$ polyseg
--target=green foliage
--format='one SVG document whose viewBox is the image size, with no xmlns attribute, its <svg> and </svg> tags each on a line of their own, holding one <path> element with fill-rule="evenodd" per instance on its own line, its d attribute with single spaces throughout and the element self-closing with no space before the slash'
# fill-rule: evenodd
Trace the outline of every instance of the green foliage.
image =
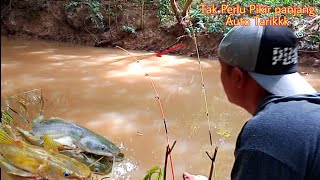
<svg viewBox="0 0 320 180">
<path fill-rule="evenodd" d="M 94 23 L 95 23 L 98 29 L 105 29 L 104 18 L 100 11 L 102 5 L 99 0 L 92 0 L 76 1 L 72 0 L 70 3 L 65 6 L 66 11 L 67 10 L 70 10 L 77 7 L 77 6 L 82 5 L 80 4 L 86 5 L 90 7 L 91 13 L 86 17 L 89 19 Z"/>
<path fill-rule="evenodd" d="M 217 22 L 212 22 L 208 24 L 208 32 L 214 33 L 223 32 L 224 30 L 224 23 L 221 21 L 215 21 Z M 227 30 L 230 28 L 226 29 Z"/>
<path fill-rule="evenodd" d="M 263 4 L 273 6 L 271 7 L 280 6 L 286 6 L 295 4 L 298 5 L 312 5 L 312 2 L 316 2 L 318 0 L 304 0 L 300 1 L 294 0 L 253 0 L 242 0 L 240 1 L 234 0 L 230 2 L 234 3 L 232 4 L 239 3 L 241 5 L 259 4 Z"/>
<path fill-rule="evenodd" d="M 160 22 L 162 23 L 166 21 L 168 21 L 170 16 L 174 15 L 172 11 L 171 6 L 169 0 L 162 0 L 161 3 L 159 10 Z"/>
<path fill-rule="evenodd" d="M 94 18 L 92 18 L 92 21 L 96 23 L 99 29 L 103 29 L 105 28 L 104 19 L 104 18 L 100 11 L 101 5 L 101 3 L 97 0 L 90 0 L 85 4 L 88 4 L 90 6 L 92 13 L 97 19 L 97 20 Z"/>
<path fill-rule="evenodd" d="M 65 9 L 68 10 L 72 9 L 80 5 L 81 3 L 82 2 L 72 1 L 67 5 L 66 4 Z"/>
<path fill-rule="evenodd" d="M 113 17 L 117 16 L 116 15 L 115 13 L 108 8 L 104 8 L 106 9 L 104 11 L 108 14 L 109 14 Z"/>
<path fill-rule="evenodd" d="M 188 12 L 188 18 L 192 23 L 192 27 L 185 27 L 185 33 L 191 36 L 193 32 L 196 33 L 202 32 L 209 33 L 217 33 L 226 34 L 232 27 L 225 25 L 228 15 L 224 14 L 210 15 L 202 13 L 200 5 L 202 3 L 210 5 L 214 4 L 219 7 L 222 4 L 226 4 L 230 6 L 234 6 L 237 4 L 248 7 L 251 4 L 262 4 L 271 6 L 271 13 L 267 14 L 258 14 L 262 18 L 267 18 L 275 15 L 274 10 L 275 6 L 281 7 L 291 5 L 304 5 L 306 4 L 311 6 L 317 4 L 320 0 L 305 0 L 301 1 L 291 0 L 221 0 L 193 0 Z M 91 12 L 87 16 L 96 26 L 99 29 L 105 29 L 105 19 L 101 12 L 104 12 L 114 18 L 116 15 L 112 10 L 111 7 L 102 7 L 102 0 L 71 0 L 65 7 L 68 11 L 81 5 L 85 5 L 90 7 Z M 161 0 L 158 11 L 158 15 L 161 25 L 170 26 L 176 23 L 176 18 L 174 14 L 169 0 Z M 282 14 L 288 18 L 291 24 L 291 28 L 294 28 L 294 22 L 300 22 L 307 17 L 301 14 L 294 16 L 287 14 Z M 319 34 L 315 33 L 309 35 L 308 44 L 315 45 L 319 44 Z M 134 34 L 136 33 L 136 28 L 129 25 L 121 26 L 123 31 Z M 255 14 L 247 14 L 243 15 L 237 14 L 230 15 L 233 20 L 241 18 L 247 18 L 255 16 Z M 124 3 L 119 3 L 112 7 L 124 11 Z M 177 2 L 181 11 L 187 0 L 179 0 Z M 149 4 L 155 2 L 152 0 L 138 0 L 137 2 Z M 299 33 L 306 35 L 306 33 L 300 30 Z M 320 12 L 319 8 L 316 13 L 318 16 Z M 307 22 L 302 23 L 306 24 Z"/>
<path fill-rule="evenodd" d="M 210 17 L 206 14 L 203 14 L 201 11 L 200 6 L 197 5 L 195 8 L 190 9 L 190 18 L 197 21 L 201 21 L 206 22 L 209 18 Z"/>
<path fill-rule="evenodd" d="M 123 27 L 122 25 L 122 30 L 129 33 L 135 34 L 136 32 L 136 28 L 133 26 L 128 25 L 124 25 Z"/>
<path fill-rule="evenodd" d="M 202 29 L 208 31 L 206 32 L 215 33 L 224 33 L 230 28 L 224 25 L 224 20 L 223 15 L 215 15 L 215 16 L 204 14 L 201 11 L 199 4 L 196 4 L 196 6 L 190 9 L 189 14 L 192 22 L 194 22 L 193 28 L 195 32 L 196 33 L 201 31 Z"/>
<path fill-rule="evenodd" d="M 200 4 L 203 3 L 210 5 L 210 4 L 214 4 L 219 6 L 221 4 L 227 4 L 231 6 L 236 6 L 234 5 L 239 4 L 242 6 L 247 6 L 247 7 L 251 4 L 263 4 L 271 6 L 273 11 L 275 6 L 279 6 L 277 7 L 292 5 L 296 4 L 297 5 L 312 5 L 312 1 L 314 5 L 320 0 L 306 0 L 302 1 L 288 0 L 233 0 L 229 1 L 213 0 L 194 0 L 189 10 L 189 16 L 193 24 L 193 28 L 195 32 L 199 32 L 202 30 L 206 30 L 207 32 L 218 33 L 225 33 L 232 27 L 224 25 L 227 17 L 226 15 L 212 15 L 202 14 Z M 173 20 L 170 17 L 174 16 L 169 0 L 162 0 L 159 10 L 160 20 L 161 24 L 165 21 Z M 254 15 L 245 14 L 247 15 L 232 15 L 232 18 L 235 19 L 242 17 L 251 17 Z M 274 16 L 274 11 L 269 14 L 259 14 L 260 18 Z M 184 7 L 186 0 L 181 0 L 177 2 L 180 7 Z M 289 19 L 293 16 L 289 14 L 285 14 Z M 303 15 L 297 15 L 298 18 L 303 18 Z M 189 33 L 190 30 L 186 29 L 186 33 L 190 34 Z"/>
<path fill-rule="evenodd" d="M 178 1 L 178 3 L 180 7 L 184 7 L 184 6 L 186 2 L 186 0 L 182 0 Z"/>
<path fill-rule="evenodd" d="M 143 3 L 149 4 L 153 2 L 153 0 L 142 0 L 145 2 Z"/>
<path fill-rule="evenodd" d="M 185 31 L 188 35 L 188 36 L 192 37 L 192 29 L 190 28 L 186 28 L 184 29 Z"/>
<path fill-rule="evenodd" d="M 313 35 L 315 36 L 310 36 L 309 40 L 310 38 L 309 43 L 312 45 L 316 45 L 320 40 L 319 36 L 317 36 Z"/>
<path fill-rule="evenodd" d="M 154 173 L 155 175 L 156 173 L 156 180 L 161 180 L 163 176 L 163 174 L 162 169 L 158 166 L 156 166 L 147 171 L 147 175 L 145 176 L 143 180 L 151 180 L 151 179 Z"/>
</svg>

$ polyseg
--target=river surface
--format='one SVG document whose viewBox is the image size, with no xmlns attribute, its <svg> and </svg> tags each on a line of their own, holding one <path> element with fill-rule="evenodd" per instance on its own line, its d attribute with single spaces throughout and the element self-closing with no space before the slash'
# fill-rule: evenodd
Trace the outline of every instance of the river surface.
<svg viewBox="0 0 320 180">
<path fill-rule="evenodd" d="M 172 157 L 176 179 L 182 179 L 182 173 L 186 171 L 197 174 L 208 175 L 211 163 L 205 152 L 210 150 L 208 131 L 208 124 L 203 94 L 201 87 L 201 78 L 197 59 L 181 56 L 166 56 L 158 57 L 154 56 L 141 60 L 137 64 L 136 59 L 128 57 L 127 53 L 119 49 L 86 47 L 77 45 L 36 40 L 26 40 L 1 37 L 1 94 L 2 98 L 11 96 L 38 88 L 42 89 L 45 100 L 45 113 L 47 117 L 57 116 L 85 127 L 105 137 L 120 146 L 126 157 L 124 161 L 115 165 L 113 175 L 118 179 L 142 179 L 146 175 L 146 171 L 155 166 L 163 167 L 165 154 L 166 139 L 161 111 L 152 86 L 150 80 L 154 83 L 162 103 L 169 133 L 171 144 L 175 139 L 177 142 L 173 150 Z M 214 145 L 219 147 L 216 162 L 216 179 L 230 179 L 230 173 L 234 159 L 233 153 L 237 135 L 245 122 L 250 116 L 246 111 L 229 103 L 224 93 L 219 77 L 220 69 L 217 61 L 202 58 L 201 63 L 204 78 Z M 315 68 L 299 68 L 309 74 L 304 76 L 319 92 L 320 88 L 320 70 Z M 170 165 L 168 165 L 168 179 L 171 179 Z M 129 52 L 142 54 L 151 52 Z"/>
</svg>

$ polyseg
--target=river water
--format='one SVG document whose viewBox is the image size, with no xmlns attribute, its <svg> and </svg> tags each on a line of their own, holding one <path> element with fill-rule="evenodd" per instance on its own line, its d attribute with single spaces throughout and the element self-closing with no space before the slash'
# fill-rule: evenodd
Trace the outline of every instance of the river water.
<svg viewBox="0 0 320 180">
<path fill-rule="evenodd" d="M 148 78 L 144 73 L 148 73 L 150 78 L 154 83 L 162 103 L 170 137 L 170 142 L 177 141 L 172 154 L 175 175 L 177 179 L 182 179 L 182 173 L 186 171 L 197 174 L 209 175 L 210 161 L 205 152 L 210 150 L 206 112 L 201 83 L 201 78 L 197 59 L 181 56 L 172 56 L 152 57 L 141 60 L 139 64 L 125 52 L 119 49 L 96 48 L 70 44 L 35 40 L 26 40 L 1 37 L 1 98 L 40 88 L 45 98 L 45 113 L 47 117 L 56 116 L 88 128 L 93 131 L 104 136 L 121 147 L 126 157 L 124 161 L 114 166 L 113 175 L 119 179 L 142 179 L 146 175 L 146 171 L 155 166 L 163 167 L 165 154 L 166 139 L 161 111 L 152 86 Z M 224 93 L 219 78 L 219 65 L 217 61 L 202 59 L 201 63 L 205 84 L 214 145 L 219 147 L 216 162 L 216 179 L 230 179 L 230 173 L 234 159 L 233 154 L 236 138 L 243 124 L 250 116 L 246 111 L 229 103 Z M 300 70 L 309 74 L 304 77 L 320 91 L 320 70 L 315 68 L 300 68 Z M 168 166 L 168 179 L 171 179 L 170 166 Z M 142 54 L 150 52 L 129 52 Z"/>
</svg>

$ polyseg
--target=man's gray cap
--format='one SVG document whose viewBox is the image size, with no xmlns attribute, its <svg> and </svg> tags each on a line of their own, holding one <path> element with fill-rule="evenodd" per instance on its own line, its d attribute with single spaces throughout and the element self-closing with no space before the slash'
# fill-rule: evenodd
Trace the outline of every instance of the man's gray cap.
<svg viewBox="0 0 320 180">
<path fill-rule="evenodd" d="M 307 94 L 316 93 L 315 89 L 297 72 L 298 62 L 297 40 L 291 29 L 285 26 L 263 26 L 257 25 L 255 19 L 250 19 L 250 26 L 235 26 L 228 32 L 221 42 L 219 48 L 219 59 L 229 65 L 234 66 L 246 71 L 266 90 L 275 95 L 286 96 L 290 96 L 298 94 Z"/>
</svg>

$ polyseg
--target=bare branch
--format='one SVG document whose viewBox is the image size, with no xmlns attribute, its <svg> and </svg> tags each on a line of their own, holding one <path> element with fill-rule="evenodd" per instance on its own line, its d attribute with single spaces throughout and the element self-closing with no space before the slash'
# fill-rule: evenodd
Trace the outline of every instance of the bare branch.
<svg viewBox="0 0 320 180">
<path fill-rule="evenodd" d="M 181 13 L 177 4 L 175 0 L 170 0 L 170 3 L 174 13 L 178 22 L 179 23 L 180 23 L 182 18 L 181 17 Z"/>
<path fill-rule="evenodd" d="M 215 161 L 218 149 L 218 147 L 216 147 L 212 158 L 211 157 L 207 152 L 207 154 L 211 160 L 211 164 L 209 177 L 208 180 L 211 180 L 212 178 L 214 166 Z"/>
<path fill-rule="evenodd" d="M 166 146 L 166 153 L 165 158 L 164 173 L 163 180 L 167 180 L 166 179 L 167 166 L 168 158 L 176 143 L 176 142 L 175 140 L 173 144 L 170 149 L 169 145 Z"/>
<path fill-rule="evenodd" d="M 184 7 L 181 15 L 183 16 L 181 17 L 185 17 L 187 14 L 190 6 L 192 2 L 192 0 L 187 0 L 187 1 Z"/>
</svg>

